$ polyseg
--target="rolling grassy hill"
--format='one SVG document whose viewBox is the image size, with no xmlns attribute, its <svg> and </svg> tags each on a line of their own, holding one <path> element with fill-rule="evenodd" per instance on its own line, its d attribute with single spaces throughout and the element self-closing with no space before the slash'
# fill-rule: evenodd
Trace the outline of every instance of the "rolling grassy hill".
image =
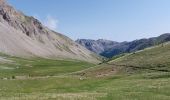
<svg viewBox="0 0 170 100">
<path fill-rule="evenodd" d="M 108 62 L 101 65 L 99 65 L 96 67 L 94 67 L 89 70 L 87 70 L 88 75 L 93 74 L 96 72 L 102 74 L 102 72 L 104 72 L 109 73 L 108 72 L 116 74 L 122 73 L 126 74 L 137 73 L 141 72 L 142 73 L 153 72 L 157 71 L 158 72 L 170 72 L 170 42 L 166 42 L 168 43 L 161 44 L 150 48 L 146 48 L 146 49 L 131 53 L 122 54 L 117 56 L 113 57 L 111 61 Z M 100 72 L 101 70 L 101 73 Z"/>
<path fill-rule="evenodd" d="M 111 100 L 113 99 L 118 100 L 166 100 L 170 99 L 170 94 L 169 96 L 170 88 L 170 43 L 165 43 L 160 45 L 132 53 L 121 55 L 117 57 L 114 57 L 113 60 L 101 65 L 99 65 L 77 73 L 78 75 L 82 75 L 82 74 L 87 77 L 93 77 L 103 79 L 103 78 L 108 81 L 109 81 L 107 84 L 107 81 L 103 87 L 108 93 L 108 95 L 102 99 Z"/>
<path fill-rule="evenodd" d="M 0 99 L 5 100 L 61 100 L 170 100 L 170 74 L 169 69 L 170 55 L 170 43 L 165 43 L 167 44 L 157 46 L 133 53 L 122 55 L 115 58 L 111 61 L 107 63 L 99 65 L 95 65 L 90 63 L 80 61 L 70 60 L 54 60 L 38 58 L 32 60 L 14 57 L 9 56 L 1 54 L 0 65 L 0 87 Z"/>
</svg>

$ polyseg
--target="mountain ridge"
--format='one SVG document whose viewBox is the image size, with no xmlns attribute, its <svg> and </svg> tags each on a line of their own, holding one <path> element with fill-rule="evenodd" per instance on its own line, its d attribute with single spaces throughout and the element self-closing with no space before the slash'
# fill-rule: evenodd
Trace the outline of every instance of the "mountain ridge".
<svg viewBox="0 0 170 100">
<path fill-rule="evenodd" d="M 90 51 L 76 43 L 72 40 L 66 36 L 62 35 L 62 34 L 49 29 L 42 24 L 41 23 L 41 22 L 34 18 L 29 16 L 24 15 L 22 12 L 16 10 L 5 1 L 4 0 L 0 0 L 0 52 L 14 56 L 23 57 L 40 57 L 44 58 L 63 59 L 70 59 L 83 60 L 85 61 L 98 63 L 99 62 L 99 57 Z"/>
<path fill-rule="evenodd" d="M 101 45 L 99 45 L 103 42 L 98 43 L 98 40 L 90 40 L 90 41 L 87 39 L 80 39 L 76 40 L 76 42 L 85 47 L 93 52 L 94 52 L 105 57 L 111 58 L 112 57 L 116 55 L 118 55 L 122 53 L 128 53 L 133 52 L 144 49 L 148 47 L 149 47 L 162 43 L 170 41 L 170 33 L 166 33 L 164 34 L 163 34 L 157 37 L 146 38 L 134 40 L 135 41 L 126 42 L 128 41 L 122 42 L 118 42 L 112 41 L 111 43 L 113 44 L 110 44 L 106 42 L 104 42 L 105 46 Z M 103 51 L 100 50 L 100 48 L 103 48 Z M 109 40 L 104 40 L 107 41 L 111 41 Z M 97 51 L 95 50 L 99 50 L 99 52 Z M 96 49 L 93 49 L 94 48 Z"/>
</svg>

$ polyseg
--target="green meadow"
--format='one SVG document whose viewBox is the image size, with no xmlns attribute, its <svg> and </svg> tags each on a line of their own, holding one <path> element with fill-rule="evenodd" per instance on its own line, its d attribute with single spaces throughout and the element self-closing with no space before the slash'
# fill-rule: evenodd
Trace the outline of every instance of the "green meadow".
<svg viewBox="0 0 170 100">
<path fill-rule="evenodd" d="M 112 61 L 98 65 L 93 64 L 86 62 L 71 60 L 55 60 L 38 58 L 26 59 L 15 57 L 13 57 L 1 54 L 1 57 L 8 60 L 0 63 L 0 100 L 170 100 L 170 55 L 170 46 L 168 42 L 164 47 L 160 46 L 157 46 L 133 53 L 123 55 L 115 57 Z"/>
</svg>

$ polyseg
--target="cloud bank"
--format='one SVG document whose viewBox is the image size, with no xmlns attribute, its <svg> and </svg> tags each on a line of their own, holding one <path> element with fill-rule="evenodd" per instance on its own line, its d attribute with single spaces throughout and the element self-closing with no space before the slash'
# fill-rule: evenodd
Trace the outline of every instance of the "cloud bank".
<svg viewBox="0 0 170 100">
<path fill-rule="evenodd" d="M 58 26 L 58 20 L 55 18 L 49 15 L 48 15 L 43 22 L 44 25 L 49 28 L 55 31 L 57 30 Z"/>
</svg>

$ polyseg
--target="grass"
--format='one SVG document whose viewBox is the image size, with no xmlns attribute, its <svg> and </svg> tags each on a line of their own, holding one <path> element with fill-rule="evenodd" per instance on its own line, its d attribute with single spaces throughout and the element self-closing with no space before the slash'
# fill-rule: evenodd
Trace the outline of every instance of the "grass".
<svg viewBox="0 0 170 100">
<path fill-rule="evenodd" d="M 16 100 L 20 100 L 22 97 L 22 100 L 27 100 L 28 98 L 31 100 L 36 100 L 37 98 L 41 100 L 49 100 L 53 99 L 70 100 L 78 99 L 76 100 L 98 100 L 114 100 L 112 99 L 119 100 L 169 100 L 170 96 L 169 94 L 170 90 L 170 78 L 165 75 L 168 73 L 162 73 L 163 75 L 159 73 L 155 73 L 150 75 L 141 74 L 128 76 L 124 76 L 114 77 L 116 76 L 101 78 L 88 78 L 84 80 L 80 80 L 79 77 L 70 76 L 64 77 L 57 77 L 41 79 L 36 79 L 14 80 L 6 80 L 0 81 L 0 94 L 1 94 L 0 98 L 12 100 L 14 98 L 19 98 Z M 153 77 L 158 77 L 156 78 L 151 78 Z"/>
<path fill-rule="evenodd" d="M 6 56 L 6 59 L 13 61 L 12 63 L 1 63 L 0 66 L 0 78 L 6 77 L 19 76 L 52 76 L 58 75 L 66 73 L 70 73 L 70 72 L 82 70 L 86 68 L 88 68 L 94 66 L 94 64 L 89 63 L 80 61 L 76 61 L 62 60 L 56 60 L 46 59 L 38 58 L 30 59 L 26 59 L 14 57 L 10 57 Z"/>
<path fill-rule="evenodd" d="M 134 53 L 128 54 L 118 57 L 107 63 L 95 66 L 94 64 L 89 63 L 80 61 L 68 60 L 55 60 L 38 58 L 30 59 L 26 59 L 1 55 L 7 59 L 14 62 L 4 63 L 0 63 L 0 100 L 170 100 L 170 74 L 169 69 L 170 55 L 170 45 L 168 44 L 163 46 L 165 47 L 158 46 Z"/>
<path fill-rule="evenodd" d="M 122 57 L 122 58 L 111 61 L 110 64 L 123 65 L 128 66 L 126 67 L 130 66 L 132 68 L 130 69 L 135 69 L 135 68 L 140 71 L 147 70 L 152 70 L 161 71 L 170 72 L 170 43 L 165 44 L 162 48 L 162 45 L 159 45 L 155 47 L 145 49 L 145 50 L 140 51 L 133 53 L 127 55 Z"/>
</svg>

